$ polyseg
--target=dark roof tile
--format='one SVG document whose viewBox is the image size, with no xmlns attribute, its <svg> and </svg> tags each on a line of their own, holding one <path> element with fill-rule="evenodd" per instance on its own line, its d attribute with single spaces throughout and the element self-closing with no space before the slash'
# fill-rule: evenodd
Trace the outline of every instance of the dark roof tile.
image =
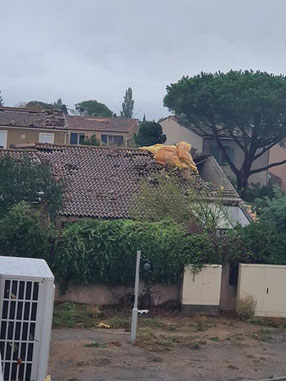
<svg viewBox="0 0 286 381">
<path fill-rule="evenodd" d="M 58 110 L 33 110 L 22 108 L 4 107 L 0 107 L 0 126 L 21 127 L 41 129 L 58 129 L 62 130 L 66 129 L 66 123 L 64 113 Z"/>
</svg>

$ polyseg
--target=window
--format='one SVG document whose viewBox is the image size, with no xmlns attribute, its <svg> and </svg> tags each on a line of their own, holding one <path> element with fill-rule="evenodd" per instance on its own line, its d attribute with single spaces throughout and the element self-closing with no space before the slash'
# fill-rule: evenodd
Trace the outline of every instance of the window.
<svg viewBox="0 0 286 381">
<path fill-rule="evenodd" d="M 227 164 L 228 162 L 225 155 L 219 148 L 217 145 L 211 145 L 210 148 L 210 154 L 215 157 L 215 158 L 219 164 L 224 165 L 222 164 Z M 234 150 L 232 147 L 226 146 L 225 147 L 226 151 L 229 157 L 233 162 L 234 159 Z"/>
<path fill-rule="evenodd" d="M 6 149 L 7 147 L 7 131 L 0 131 L 0 148 L 2 148 Z"/>
<path fill-rule="evenodd" d="M 123 136 L 119 135 L 118 136 L 108 135 L 101 135 L 101 142 L 107 145 L 110 145 L 123 146 L 124 142 L 124 140 Z"/>
<path fill-rule="evenodd" d="M 39 136 L 39 142 L 41 143 L 45 143 L 54 144 L 54 133 L 40 133 Z"/>
<path fill-rule="evenodd" d="M 71 133 L 70 136 L 70 144 L 75 145 L 84 144 L 85 136 L 84 134 L 75 133 Z"/>
</svg>

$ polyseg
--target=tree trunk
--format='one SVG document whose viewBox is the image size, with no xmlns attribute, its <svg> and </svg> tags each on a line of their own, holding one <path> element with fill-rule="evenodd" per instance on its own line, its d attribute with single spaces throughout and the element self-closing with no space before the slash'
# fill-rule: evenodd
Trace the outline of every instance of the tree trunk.
<svg viewBox="0 0 286 381">
<path fill-rule="evenodd" d="M 248 183 L 249 173 L 247 176 L 243 170 L 242 170 L 238 173 L 237 178 L 237 186 L 238 192 L 242 199 L 244 200 L 245 197 L 247 193 L 248 187 Z"/>
</svg>

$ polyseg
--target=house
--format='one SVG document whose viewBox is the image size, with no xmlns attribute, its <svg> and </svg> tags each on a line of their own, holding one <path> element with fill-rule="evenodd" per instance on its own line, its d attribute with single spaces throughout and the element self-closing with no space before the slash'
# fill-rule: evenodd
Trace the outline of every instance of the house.
<svg viewBox="0 0 286 381">
<path fill-rule="evenodd" d="M 10 148 L 17 144 L 38 143 L 64 144 L 68 142 L 68 137 L 69 133 L 67 129 L 66 121 L 63 113 L 56 110 L 31 110 L 23 108 L 5 107 L 0 107 L 0 147 L 5 148 Z"/>
<path fill-rule="evenodd" d="M 274 184 L 278 185 L 281 190 L 281 191 L 286 192 L 286 164 L 281 164 L 283 165 L 272 167 L 269 171 L 269 175 L 271 179 Z M 270 165 L 272 163 L 279 162 L 285 160 L 286 160 L 286 148 L 284 148 L 279 145 L 276 145 L 270 149 L 270 154 L 269 161 Z"/>
<path fill-rule="evenodd" d="M 119 219 L 130 217 L 130 204 L 139 188 L 140 184 L 143 179 L 149 180 L 154 173 L 158 173 L 163 168 L 168 169 L 156 163 L 151 153 L 138 149 L 87 146 L 35 144 L 32 148 L 30 144 L 26 149 L 0 150 L 0 155 L 8 154 L 19 159 L 27 154 L 32 160 L 50 163 L 56 179 L 66 179 L 66 187 L 63 207 L 57 217 L 57 226 L 61 227 L 70 222 L 85 218 Z M 232 225 L 239 223 L 245 225 L 249 223 L 249 216 L 244 207 L 242 201 L 214 158 L 202 154 L 195 159 L 199 174 L 187 169 L 188 175 L 192 177 L 192 186 L 204 190 L 210 202 L 216 202 L 218 195 L 217 189 L 220 189 L 223 203 L 228 212 Z M 221 226 L 222 231 L 226 226 Z"/>
<path fill-rule="evenodd" d="M 106 118 L 75 116 L 66 116 L 62 111 L 56 110 L 32 110 L 24 108 L 8 107 L 0 107 L 0 147 L 5 148 L 10 148 L 15 145 L 31 143 L 68 144 L 77 145 L 84 144 L 84 141 L 94 135 L 102 145 L 109 146 L 128 146 L 133 135 L 138 132 L 138 120 L 118 117 Z"/>
<path fill-rule="evenodd" d="M 227 163 L 224 155 L 218 147 L 214 138 L 207 136 L 194 126 L 189 129 L 180 125 L 175 116 L 168 116 L 160 121 L 163 132 L 167 137 L 166 144 L 173 144 L 176 142 L 184 140 L 184 141 L 191 142 L 194 150 L 198 153 L 208 154 L 214 156 L 223 170 L 229 178 L 235 180 L 235 176 Z M 230 158 L 231 158 L 236 166 L 240 168 L 244 157 L 244 153 L 233 140 L 232 138 L 226 135 L 221 138 Z M 268 181 L 268 170 L 249 176 L 249 183 L 260 183 L 260 185 L 265 185 Z M 254 162 L 252 169 L 263 167 L 269 164 L 269 151 L 268 151 Z"/>
<path fill-rule="evenodd" d="M 84 140 L 89 138 L 94 135 L 101 144 L 108 146 L 129 146 L 130 140 L 134 134 L 138 132 L 138 120 L 118 117 L 97 117 L 75 116 L 67 116 L 66 119 L 70 133 L 69 144 L 75 145 L 84 144 Z"/>
</svg>

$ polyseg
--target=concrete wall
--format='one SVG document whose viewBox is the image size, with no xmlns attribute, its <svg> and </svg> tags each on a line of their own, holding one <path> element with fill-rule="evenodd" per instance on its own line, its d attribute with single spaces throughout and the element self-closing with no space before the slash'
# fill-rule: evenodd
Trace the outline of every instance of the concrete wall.
<svg viewBox="0 0 286 381">
<path fill-rule="evenodd" d="M 109 287 L 98 284 L 91 284 L 87 285 L 70 285 L 63 295 L 61 292 L 60 287 L 56 287 L 56 291 L 55 300 L 63 302 L 65 301 L 81 303 L 105 305 L 109 305 L 122 304 L 129 297 L 133 294 L 134 288 L 121 286 L 119 287 Z M 158 284 L 156 285 L 152 285 L 150 289 L 151 293 L 151 301 L 154 306 L 160 305 L 169 302 L 173 302 L 180 303 L 180 285 L 162 285 Z M 146 293 L 146 286 L 144 282 L 140 282 L 139 294 L 142 296 Z"/>
<path fill-rule="evenodd" d="M 66 144 L 68 135 L 68 131 L 55 130 L 51 129 L 21 128 L 10 127 L 0 126 L 0 131 L 7 131 L 7 148 L 11 148 L 9 147 L 14 144 L 37 143 L 39 142 L 39 133 L 54 133 L 54 144 Z"/>
<path fill-rule="evenodd" d="M 286 148 L 283 148 L 278 145 L 275 145 L 270 151 L 269 163 L 273 163 L 281 161 L 286 159 Z M 285 192 L 286 190 L 286 164 L 283 164 L 283 165 L 272 167 L 269 171 L 275 175 L 281 178 L 282 182 L 280 186 L 281 186 L 281 190 Z"/>
<path fill-rule="evenodd" d="M 160 122 L 163 132 L 167 137 L 166 144 L 172 145 L 177 143 L 181 141 L 185 141 L 192 144 L 192 147 L 197 150 L 198 153 L 202 153 L 203 141 L 202 137 L 196 134 L 192 131 L 180 125 L 173 117 L 169 117 Z"/>
<path fill-rule="evenodd" d="M 244 154 L 242 150 L 233 141 L 229 139 L 225 139 L 223 144 L 225 147 L 229 147 L 233 149 L 234 155 L 233 159 L 236 166 L 240 168 L 243 162 L 244 158 Z M 249 184 L 254 183 L 260 183 L 260 185 L 265 185 L 268 181 L 268 171 L 264 171 L 253 175 L 249 177 Z M 256 169 L 268 165 L 269 161 L 269 150 L 257 160 L 253 164 L 252 169 Z M 217 145 L 213 138 L 204 138 L 203 143 L 203 152 L 210 154 L 211 152 L 211 145 Z M 220 164 L 222 168 L 229 178 L 236 178 L 234 174 L 227 163 L 226 165 Z"/>
</svg>

